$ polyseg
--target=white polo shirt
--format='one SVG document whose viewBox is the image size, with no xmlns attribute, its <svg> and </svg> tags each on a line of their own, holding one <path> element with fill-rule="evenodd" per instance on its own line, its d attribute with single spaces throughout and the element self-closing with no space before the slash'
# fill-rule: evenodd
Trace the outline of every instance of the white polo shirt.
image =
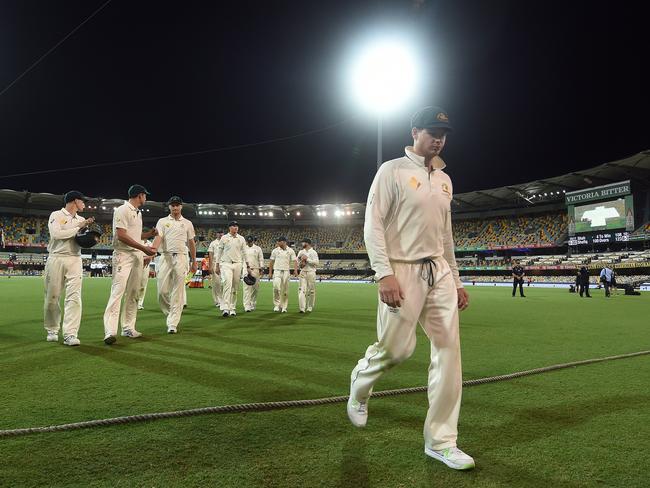
<svg viewBox="0 0 650 488">
<path fill-rule="evenodd" d="M 125 203 L 114 210 L 113 222 L 112 226 L 113 234 L 113 247 L 115 251 L 124 252 L 141 253 L 141 251 L 121 242 L 117 237 L 117 228 L 125 229 L 129 237 L 138 242 L 142 241 L 142 218 L 141 211 L 135 207 L 129 202 L 125 200 Z"/>
<path fill-rule="evenodd" d="M 57 256 L 81 256 L 81 249 L 74 238 L 80 229 L 81 224 L 86 220 L 77 213 L 74 217 L 64 207 L 62 209 L 51 213 L 48 222 L 48 227 L 50 235 L 50 240 L 47 248 L 50 255 Z"/>
<path fill-rule="evenodd" d="M 319 264 L 319 258 L 317 252 L 312 248 L 308 250 L 302 248 L 298 253 L 297 258 L 299 265 L 303 255 L 308 257 L 305 265 L 302 269 L 306 271 L 315 271 Z"/>
<path fill-rule="evenodd" d="M 246 245 L 246 260 L 249 266 L 253 269 L 260 269 L 264 268 L 264 261 L 262 248 L 254 244 L 251 246 Z"/>
<path fill-rule="evenodd" d="M 160 248 L 159 250 L 161 254 L 187 254 L 189 250 L 187 245 L 188 241 L 195 237 L 195 231 L 192 223 L 187 219 L 182 216 L 177 220 L 170 215 L 169 216 L 159 219 L 156 225 L 157 230 L 162 239 Z"/>
<path fill-rule="evenodd" d="M 417 262 L 425 258 L 438 257 L 443 256 L 449 265 L 457 288 L 462 287 L 455 259 L 450 207 L 453 191 L 451 180 L 443 170 L 445 163 L 439 158 L 435 158 L 433 170 L 430 174 L 424 164 L 424 158 L 414 153 L 412 147 L 405 147 L 406 156 L 383 163 L 375 176 L 369 192 L 366 209 L 364 228 L 364 238 L 372 269 L 375 269 L 377 280 L 393 273 L 390 261 Z"/>
<path fill-rule="evenodd" d="M 270 260 L 273 261 L 273 270 L 286 271 L 291 270 L 296 260 L 296 255 L 294 250 L 290 246 L 283 250 L 281 247 L 275 247 L 271 253 Z"/>
<path fill-rule="evenodd" d="M 244 263 L 246 260 L 246 254 L 245 250 L 247 246 L 244 237 L 238 234 L 232 235 L 229 232 L 220 239 L 215 256 L 215 261 L 219 263 Z"/>
</svg>

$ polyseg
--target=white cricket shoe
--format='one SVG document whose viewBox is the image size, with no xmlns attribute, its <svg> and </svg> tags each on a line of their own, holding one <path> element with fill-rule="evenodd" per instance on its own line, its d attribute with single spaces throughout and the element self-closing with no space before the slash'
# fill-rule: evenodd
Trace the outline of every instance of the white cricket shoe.
<svg viewBox="0 0 650 488">
<path fill-rule="evenodd" d="M 313 309 L 311 308 L 307 308 L 306 312 L 307 311 L 308 312 L 312 312 Z"/>
<path fill-rule="evenodd" d="M 58 342 L 58 333 L 56 333 L 48 332 L 47 335 L 46 341 L 49 342 Z"/>
<path fill-rule="evenodd" d="M 274 307 L 273 311 L 275 312 L 279 312 L 280 310 L 280 308 L 276 306 L 277 307 Z"/>
<path fill-rule="evenodd" d="M 368 414 L 367 402 L 359 402 L 350 397 L 347 403 L 347 413 L 350 420 L 353 425 L 357 427 L 365 427 L 367 422 Z"/>
<path fill-rule="evenodd" d="M 126 329 L 128 330 L 123 330 L 121 333 L 122 336 L 132 338 L 137 338 L 142 336 L 142 333 L 134 329 Z"/>
<path fill-rule="evenodd" d="M 143 310 L 144 308 L 144 306 L 140 305 L 138 305 L 138 310 Z"/>
<path fill-rule="evenodd" d="M 175 334 L 177 333 L 177 329 L 171 327 L 167 329 L 168 334 Z"/>
<path fill-rule="evenodd" d="M 78 346 L 80 345 L 80 341 L 77 337 L 73 336 L 66 336 L 64 340 L 64 344 L 68 346 Z"/>
<path fill-rule="evenodd" d="M 232 310 L 229 312 L 230 316 L 235 316 L 237 315 L 235 310 Z"/>
<path fill-rule="evenodd" d="M 452 447 L 439 450 L 434 450 L 426 446 L 425 445 L 424 453 L 428 456 L 442 462 L 452 469 L 461 470 L 469 470 L 475 468 L 475 463 L 473 458 L 465 453 L 457 447 Z"/>
<path fill-rule="evenodd" d="M 285 308 L 284 307 L 281 311 L 281 313 L 287 313 L 287 309 Z"/>
</svg>

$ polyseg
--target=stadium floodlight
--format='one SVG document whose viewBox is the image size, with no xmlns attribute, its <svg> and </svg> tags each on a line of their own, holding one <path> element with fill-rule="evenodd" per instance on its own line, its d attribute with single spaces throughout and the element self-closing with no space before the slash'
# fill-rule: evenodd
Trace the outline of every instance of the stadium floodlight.
<svg viewBox="0 0 650 488">
<path fill-rule="evenodd" d="M 416 49 L 404 39 L 394 35 L 371 41 L 361 46 L 351 58 L 347 74 L 347 80 L 351 96 L 361 108 L 377 117 L 378 138 L 377 145 L 377 168 L 382 164 L 382 118 L 404 106 L 416 91 L 419 77 L 416 60 Z"/>
</svg>

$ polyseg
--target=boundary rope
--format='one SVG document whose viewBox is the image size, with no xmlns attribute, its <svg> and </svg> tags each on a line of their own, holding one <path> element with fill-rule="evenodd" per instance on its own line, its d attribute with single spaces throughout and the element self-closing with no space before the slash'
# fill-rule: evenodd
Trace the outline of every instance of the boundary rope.
<svg viewBox="0 0 650 488">
<path fill-rule="evenodd" d="M 330 404 L 347 402 L 348 396 L 325 397 L 327 398 L 239 404 L 199 408 L 176 411 L 142 414 L 48 426 L 5 430 L 0 430 L 0 438 L 21 436 L 31 434 L 57 432 L 89 428 L 132 423 L 154 420 L 214 414 L 256 412 Z M 463 381 L 463 387 L 468 387 L 508 380 L 568 368 L 621 359 L 636 357 L 650 354 L 650 350 L 636 352 L 553 365 L 506 374 Z M 372 394 L 373 398 L 387 397 L 411 393 L 423 392 L 427 391 L 427 386 L 414 387 L 380 391 Z"/>
</svg>

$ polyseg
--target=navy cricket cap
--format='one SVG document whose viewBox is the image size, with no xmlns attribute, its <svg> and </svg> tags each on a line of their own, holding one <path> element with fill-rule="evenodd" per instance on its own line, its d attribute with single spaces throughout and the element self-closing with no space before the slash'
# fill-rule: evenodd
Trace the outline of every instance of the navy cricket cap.
<svg viewBox="0 0 650 488">
<path fill-rule="evenodd" d="M 280 236 L 279 238 L 278 236 L 277 242 L 281 242 L 282 241 L 287 242 L 287 238 L 284 236 Z"/>
<path fill-rule="evenodd" d="M 128 190 L 128 194 L 129 198 L 132 198 L 137 196 L 142 193 L 148 195 L 150 194 L 144 186 L 137 184 L 133 184 L 135 185 L 130 186 Z"/>
<path fill-rule="evenodd" d="M 255 237 L 251 235 L 250 235 L 246 237 L 246 241 L 249 242 L 253 242 L 255 241 Z"/>
<path fill-rule="evenodd" d="M 452 127 L 449 122 L 449 118 L 447 113 L 443 108 L 436 106 L 429 106 L 420 110 L 414 114 L 411 120 L 411 127 L 421 129 L 436 129 L 440 128 L 445 129 L 448 131 L 452 131 Z"/>
<path fill-rule="evenodd" d="M 311 239 L 307 238 L 303 238 L 301 242 L 307 243 L 307 244 L 311 245 L 312 243 Z"/>
<path fill-rule="evenodd" d="M 89 199 L 88 198 L 80 192 L 75 190 L 73 190 L 66 193 L 63 198 L 64 199 L 64 203 L 66 204 L 73 201 L 77 199 L 79 199 L 85 202 Z"/>
<path fill-rule="evenodd" d="M 237 221 L 231 221 L 230 223 L 229 221 L 228 227 L 236 226 L 239 227 L 239 225 Z"/>
<path fill-rule="evenodd" d="M 168 200 L 167 205 L 172 205 L 174 204 L 183 205 L 183 203 L 182 199 L 178 196 L 173 196 Z"/>
</svg>

